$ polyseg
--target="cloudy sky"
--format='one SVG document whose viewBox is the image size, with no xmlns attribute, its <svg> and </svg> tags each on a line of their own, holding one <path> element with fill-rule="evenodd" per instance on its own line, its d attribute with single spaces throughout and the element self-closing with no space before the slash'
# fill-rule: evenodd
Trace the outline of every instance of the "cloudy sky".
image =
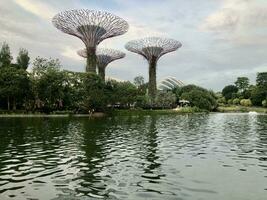
<svg viewBox="0 0 267 200">
<path fill-rule="evenodd" d="M 131 27 L 125 35 L 106 40 L 101 43 L 100 47 L 116 48 L 126 52 L 126 58 L 111 63 L 107 69 L 107 75 L 120 79 L 132 81 L 135 76 L 142 75 L 147 79 L 148 75 L 148 67 L 146 62 L 141 56 L 128 52 L 124 48 L 125 43 L 130 40 L 148 36 L 159 36 L 172 38 L 179 41 L 184 45 L 178 51 L 163 56 L 158 63 L 157 79 L 159 80 L 167 76 L 173 76 L 188 84 L 191 83 L 215 90 L 221 90 L 224 85 L 233 83 L 238 76 L 248 76 L 254 84 L 256 72 L 267 71 L 267 0 L 74 0 L 0 0 L 0 43 L 6 41 L 10 46 L 15 58 L 20 47 L 27 48 L 33 61 L 36 56 L 59 58 L 65 70 L 84 71 L 85 67 L 85 61 L 76 55 L 76 51 L 84 47 L 83 43 L 77 38 L 65 34 L 54 28 L 51 22 L 52 17 L 59 12 L 67 9 L 84 8 L 108 11 L 121 17 L 128 21 Z"/>
</svg>

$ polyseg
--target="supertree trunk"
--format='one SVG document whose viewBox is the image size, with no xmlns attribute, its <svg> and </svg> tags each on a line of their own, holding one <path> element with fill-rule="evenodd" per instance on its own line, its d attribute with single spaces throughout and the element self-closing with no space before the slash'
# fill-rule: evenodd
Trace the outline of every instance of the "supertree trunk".
<svg viewBox="0 0 267 200">
<path fill-rule="evenodd" d="M 91 48 L 87 48 L 87 59 L 86 72 L 96 73 L 97 59 L 96 52 L 96 48 L 92 47 Z"/>
<path fill-rule="evenodd" d="M 156 67 L 157 63 L 156 58 L 152 58 L 149 62 L 149 79 L 148 92 L 149 96 L 152 96 L 150 97 L 155 98 L 157 89 L 156 82 Z"/>
<path fill-rule="evenodd" d="M 98 70 L 99 75 L 105 82 L 105 68 L 103 67 L 99 67 Z"/>
</svg>

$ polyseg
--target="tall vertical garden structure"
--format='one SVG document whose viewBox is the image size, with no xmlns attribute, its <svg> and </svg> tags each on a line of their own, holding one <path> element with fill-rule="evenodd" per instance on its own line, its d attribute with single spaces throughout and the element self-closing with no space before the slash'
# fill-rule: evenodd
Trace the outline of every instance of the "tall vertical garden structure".
<svg viewBox="0 0 267 200">
<path fill-rule="evenodd" d="M 55 27 L 63 32 L 77 37 L 81 39 L 85 45 L 86 49 L 87 56 L 86 71 L 89 72 L 96 73 L 97 62 L 96 51 L 97 45 L 102 41 L 109 38 L 121 35 L 127 32 L 129 27 L 128 23 L 123 19 L 117 16 L 110 13 L 106 12 L 84 9 L 80 9 L 76 10 L 72 10 L 64 11 L 60 13 L 53 17 L 52 22 Z"/>
<path fill-rule="evenodd" d="M 125 57 L 125 53 L 121 52 L 122 51 L 112 49 L 108 49 L 98 48 L 96 51 L 97 60 L 98 72 L 100 77 L 104 80 L 105 80 L 105 72 L 107 65 L 113 61 L 124 58 Z M 86 49 L 82 49 L 82 50 L 77 51 L 77 54 L 82 57 L 87 58 L 87 51 Z"/>
<path fill-rule="evenodd" d="M 146 38 L 129 41 L 125 46 L 125 48 L 129 51 L 136 53 L 142 56 L 148 61 L 149 65 L 149 76 L 148 91 L 149 95 L 153 98 L 155 97 L 157 88 L 156 81 L 156 73 L 157 63 L 160 57 L 168 53 L 176 50 L 182 46 L 183 45 L 179 42 L 173 39 L 164 38 L 156 37 L 148 37 Z"/>
</svg>

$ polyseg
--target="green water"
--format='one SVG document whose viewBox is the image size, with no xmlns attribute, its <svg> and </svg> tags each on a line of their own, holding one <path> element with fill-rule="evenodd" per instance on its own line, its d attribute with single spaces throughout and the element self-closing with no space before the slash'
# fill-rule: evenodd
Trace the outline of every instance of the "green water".
<svg viewBox="0 0 267 200">
<path fill-rule="evenodd" d="M 235 114 L 219 114 L 173 115 L 117 116 L 98 119 L 78 118 L 0 118 L 0 199 L 84 199 L 126 199 L 139 200 L 143 199 L 208 200 L 267 200 L 267 115 Z"/>
</svg>

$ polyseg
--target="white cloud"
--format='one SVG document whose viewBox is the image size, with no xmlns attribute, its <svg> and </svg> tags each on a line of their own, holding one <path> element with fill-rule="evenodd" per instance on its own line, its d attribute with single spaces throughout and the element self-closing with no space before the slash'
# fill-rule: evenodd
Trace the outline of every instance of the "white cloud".
<svg viewBox="0 0 267 200">
<path fill-rule="evenodd" d="M 200 30 L 205 31 L 212 31 L 217 33 L 220 38 L 235 44 L 241 45 L 243 44 L 247 45 L 254 44 L 267 44 L 266 29 L 262 28 L 267 26 L 267 1 L 261 0 L 223 0 L 222 3 L 221 8 L 209 15 L 200 26 Z"/>
<path fill-rule="evenodd" d="M 57 12 L 54 9 L 45 3 L 42 2 L 38 0 L 14 0 L 17 4 L 27 11 L 33 14 L 46 20 L 50 20 L 54 15 Z"/>
</svg>

